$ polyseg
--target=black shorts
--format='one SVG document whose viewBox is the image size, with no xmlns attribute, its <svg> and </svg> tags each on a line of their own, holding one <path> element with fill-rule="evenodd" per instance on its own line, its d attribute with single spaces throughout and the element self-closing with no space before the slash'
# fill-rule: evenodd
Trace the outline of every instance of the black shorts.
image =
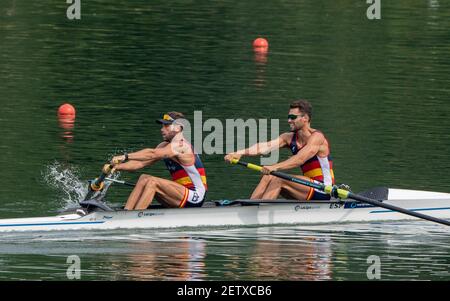
<svg viewBox="0 0 450 301">
<path fill-rule="evenodd" d="M 312 188 L 310 188 L 314 190 L 313 191 L 311 197 L 307 200 L 331 200 L 331 196 L 330 195 L 316 190 Z"/>
</svg>

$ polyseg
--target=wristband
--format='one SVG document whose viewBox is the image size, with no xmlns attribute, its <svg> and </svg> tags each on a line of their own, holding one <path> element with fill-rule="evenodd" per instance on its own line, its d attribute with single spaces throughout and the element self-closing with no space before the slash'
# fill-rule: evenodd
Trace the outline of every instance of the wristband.
<svg viewBox="0 0 450 301">
<path fill-rule="evenodd" d="M 129 161 L 129 157 L 127 152 L 125 152 L 124 155 L 125 158 L 123 162 L 125 163 L 125 162 Z"/>
</svg>

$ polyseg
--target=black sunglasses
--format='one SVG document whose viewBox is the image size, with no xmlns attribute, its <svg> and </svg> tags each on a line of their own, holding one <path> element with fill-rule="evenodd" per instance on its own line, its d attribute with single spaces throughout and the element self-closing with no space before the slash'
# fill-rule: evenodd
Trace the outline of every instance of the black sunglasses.
<svg viewBox="0 0 450 301">
<path fill-rule="evenodd" d="M 294 120 L 298 118 L 296 117 L 302 117 L 305 115 L 303 114 L 299 115 L 289 114 L 288 116 L 288 120 Z"/>
</svg>

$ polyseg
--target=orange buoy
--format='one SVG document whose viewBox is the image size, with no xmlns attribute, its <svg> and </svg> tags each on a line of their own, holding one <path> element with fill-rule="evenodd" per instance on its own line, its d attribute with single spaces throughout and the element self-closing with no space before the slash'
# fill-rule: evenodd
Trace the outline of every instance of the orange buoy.
<svg viewBox="0 0 450 301">
<path fill-rule="evenodd" d="M 70 104 L 68 103 L 64 103 L 66 104 L 61 105 L 58 110 L 58 115 L 61 116 L 70 116 L 75 117 L 76 113 L 76 111 L 74 107 Z"/>
<path fill-rule="evenodd" d="M 255 51 L 260 52 L 267 52 L 268 50 L 269 45 L 268 41 L 264 38 L 258 38 L 253 41 L 253 47 Z"/>
</svg>

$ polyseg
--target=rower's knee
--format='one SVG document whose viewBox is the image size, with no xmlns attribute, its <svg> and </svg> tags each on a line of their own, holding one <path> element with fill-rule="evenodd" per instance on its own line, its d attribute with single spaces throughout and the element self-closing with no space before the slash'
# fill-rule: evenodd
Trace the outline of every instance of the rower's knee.
<svg viewBox="0 0 450 301">
<path fill-rule="evenodd" d="M 267 186 L 269 186 L 269 185 L 273 187 L 274 185 L 277 186 L 282 186 L 283 183 L 281 179 L 277 177 L 270 175 L 264 175 L 261 179 L 260 184 Z"/>
<path fill-rule="evenodd" d="M 270 175 L 266 175 L 262 178 L 268 183 L 266 184 L 277 184 L 282 182 L 280 178 Z"/>
<path fill-rule="evenodd" d="M 157 182 L 154 177 L 150 176 L 148 176 L 148 179 L 147 177 L 145 187 L 148 188 L 153 188 L 157 186 Z"/>
<path fill-rule="evenodd" d="M 142 174 L 139 178 L 137 183 L 136 185 L 142 186 L 146 186 L 149 180 L 151 180 L 152 177 L 148 175 Z"/>
<path fill-rule="evenodd" d="M 261 182 L 267 184 L 270 182 L 273 177 L 272 175 L 263 175 L 262 179 L 261 177 Z"/>
</svg>

